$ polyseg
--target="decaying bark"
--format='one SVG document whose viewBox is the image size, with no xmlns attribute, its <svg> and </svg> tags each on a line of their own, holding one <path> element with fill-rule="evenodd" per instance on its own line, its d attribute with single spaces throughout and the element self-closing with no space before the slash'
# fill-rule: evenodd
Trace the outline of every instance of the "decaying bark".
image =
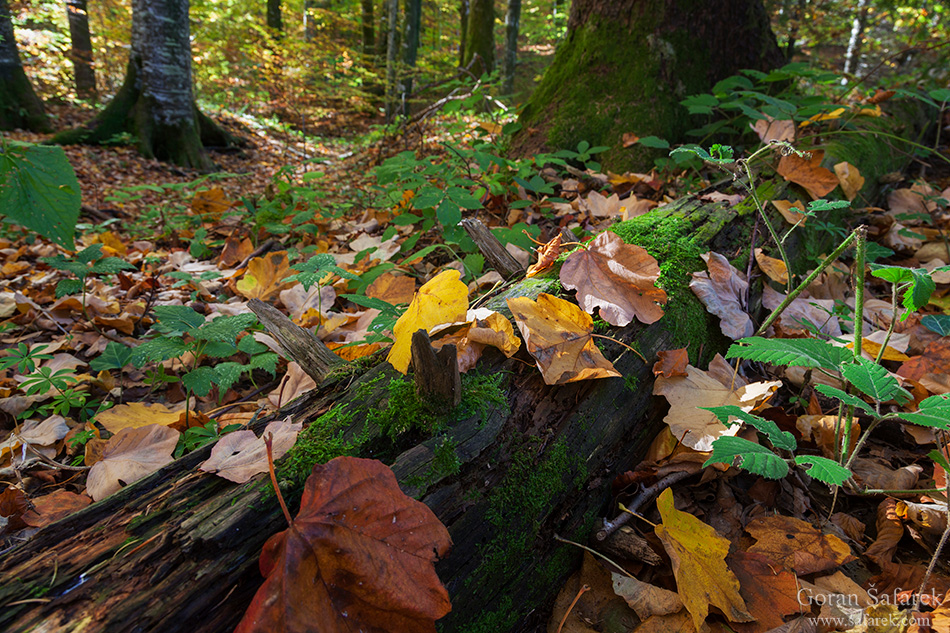
<svg viewBox="0 0 950 633">
<path fill-rule="evenodd" d="M 317 383 L 321 382 L 332 367 L 343 362 L 323 342 L 314 337 L 312 333 L 296 324 L 274 307 L 257 299 L 253 299 L 248 302 L 248 306 L 269 333 L 279 342 L 287 357 L 295 361 Z"/>
<path fill-rule="evenodd" d="M 23 128 L 35 131 L 48 131 L 49 125 L 42 102 L 36 94 L 23 69 L 16 43 L 10 9 L 7 0 L 0 0 L 0 130 Z"/>
</svg>

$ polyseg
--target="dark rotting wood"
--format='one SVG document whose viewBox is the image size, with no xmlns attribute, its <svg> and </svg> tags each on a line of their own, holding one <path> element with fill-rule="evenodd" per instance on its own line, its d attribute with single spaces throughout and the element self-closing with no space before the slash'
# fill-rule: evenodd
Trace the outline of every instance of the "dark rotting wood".
<svg viewBox="0 0 950 633">
<path fill-rule="evenodd" d="M 454 408 L 460 404 L 462 395 L 460 374 L 458 366 L 456 345 L 446 345 L 437 351 L 433 347 L 426 329 L 421 329 L 413 333 L 411 340 L 411 365 L 413 370 L 416 393 L 422 401 L 432 406 Z"/>
<path fill-rule="evenodd" d="M 461 221 L 462 226 L 475 243 L 490 267 L 495 269 L 504 279 L 509 280 L 524 274 L 525 268 L 505 248 L 494 234 L 479 220 L 475 218 L 466 218 Z"/>
<path fill-rule="evenodd" d="M 342 364 L 343 360 L 335 354 L 310 332 L 296 324 L 274 307 L 258 299 L 253 299 L 248 302 L 248 307 L 259 319 L 269 334 L 275 338 L 289 357 L 300 365 L 301 369 L 319 384 L 334 365 Z"/>
</svg>

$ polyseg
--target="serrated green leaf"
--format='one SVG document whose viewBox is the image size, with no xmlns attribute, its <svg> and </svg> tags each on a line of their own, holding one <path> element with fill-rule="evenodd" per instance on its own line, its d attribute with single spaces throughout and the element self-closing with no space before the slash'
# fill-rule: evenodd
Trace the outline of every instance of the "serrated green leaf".
<svg viewBox="0 0 950 633">
<path fill-rule="evenodd" d="M 771 479 L 780 479 L 788 475 L 788 464 L 780 457 L 767 448 L 753 442 L 738 437 L 724 436 L 715 440 L 712 445 L 713 449 L 711 457 L 703 464 L 704 467 L 716 463 L 722 463 L 732 466 L 736 457 L 740 458 L 740 467 L 753 473 Z"/>
<path fill-rule="evenodd" d="M 948 430 L 950 430 L 950 396 L 946 395 L 936 395 L 925 399 L 920 403 L 918 411 L 913 413 L 902 413 L 898 416 L 904 420 L 917 425 Z"/>
<path fill-rule="evenodd" d="M 446 192 L 447 195 L 455 204 L 464 209 L 471 210 L 476 210 L 481 209 L 482 205 L 479 199 L 475 197 L 467 190 L 455 187 L 451 187 Z"/>
<path fill-rule="evenodd" d="M 668 141 L 655 136 L 649 136 L 638 139 L 638 144 L 651 148 L 660 149 L 667 149 L 671 146 Z"/>
<path fill-rule="evenodd" d="M 189 391 L 199 397 L 204 397 L 210 392 L 213 386 L 216 375 L 215 371 L 209 367 L 198 367 L 183 375 L 181 379 L 183 386 Z"/>
<path fill-rule="evenodd" d="M 235 383 L 239 381 L 243 373 L 249 370 L 249 366 L 244 365 L 234 362 L 226 362 L 215 365 L 213 369 L 215 377 L 214 381 L 218 386 L 219 390 L 218 392 L 221 396 L 230 389 Z"/>
<path fill-rule="evenodd" d="M 739 407 L 734 405 L 713 407 L 698 407 L 714 413 L 721 422 L 728 424 L 729 418 L 733 417 L 765 434 L 776 448 L 792 451 L 796 449 L 797 443 L 792 434 L 781 430 L 775 422 L 765 419 L 743 410 Z"/>
<path fill-rule="evenodd" d="M 83 283 L 80 279 L 73 279 L 63 279 L 58 282 L 55 291 L 56 298 L 62 298 L 62 297 L 74 294 L 82 293 Z"/>
<path fill-rule="evenodd" d="M 74 247 L 74 233 L 80 210 L 81 201 L 79 184 L 74 171 L 62 147 L 28 144 L 7 140 L 6 151 L 0 153 L 0 208 L 8 220 L 34 231 L 71 251 Z"/>
<path fill-rule="evenodd" d="M 456 226 L 462 221 L 462 212 L 458 204 L 451 200 L 446 199 L 442 201 L 436 211 L 437 217 L 441 225 L 444 227 Z"/>
<path fill-rule="evenodd" d="M 154 309 L 155 316 L 160 325 L 159 330 L 170 333 L 182 334 L 193 328 L 197 328 L 205 322 L 205 317 L 188 306 L 167 305 L 165 306 L 156 306 Z"/>
<path fill-rule="evenodd" d="M 232 343 L 225 341 L 206 341 L 201 347 L 201 351 L 204 356 L 215 358 L 227 358 L 233 356 L 237 351 L 236 346 Z"/>
<path fill-rule="evenodd" d="M 823 199 L 819 199 L 810 202 L 807 210 L 810 212 L 814 212 L 835 210 L 849 207 L 851 203 L 846 200 L 831 201 Z"/>
<path fill-rule="evenodd" d="M 938 449 L 934 449 L 928 453 L 928 457 L 933 460 L 936 464 L 940 465 L 945 471 L 950 472 L 950 462 L 944 454 Z"/>
<path fill-rule="evenodd" d="M 243 313 L 231 316 L 219 316 L 212 321 L 204 324 L 199 327 L 191 328 L 187 332 L 196 339 L 210 341 L 226 342 L 233 344 L 238 335 L 244 332 L 253 324 L 258 321 L 253 313 Z"/>
<path fill-rule="evenodd" d="M 831 371 L 837 371 L 841 364 L 853 357 L 848 350 L 836 347 L 826 342 L 815 339 L 768 339 L 760 337 L 747 337 L 739 340 L 728 349 L 726 359 L 741 358 L 781 365 L 822 368 Z"/>
<path fill-rule="evenodd" d="M 397 313 L 395 307 L 391 304 L 380 299 L 368 297 L 362 295 L 344 294 L 340 296 L 362 307 L 377 309 L 385 313 Z"/>
<path fill-rule="evenodd" d="M 117 257 L 107 257 L 93 263 L 90 268 L 90 272 L 98 274 L 112 274 L 120 272 L 124 270 L 136 270 L 135 266 Z"/>
<path fill-rule="evenodd" d="M 942 336 L 950 336 L 950 315 L 941 314 L 937 315 L 926 315 L 921 318 L 921 324 L 928 329 Z"/>
<path fill-rule="evenodd" d="M 885 402 L 895 398 L 901 388 L 898 382 L 884 367 L 862 357 L 854 358 L 855 362 L 847 364 L 841 367 L 842 374 L 853 386 L 876 402 Z"/>
<path fill-rule="evenodd" d="M 916 269 L 903 267 L 872 264 L 870 266 L 872 275 L 895 284 L 904 284 L 909 282 L 910 286 L 905 290 L 902 300 L 902 305 L 909 311 L 902 315 L 901 320 L 905 320 L 910 313 L 918 310 L 927 304 L 936 287 L 930 272 L 923 268 Z"/>
<path fill-rule="evenodd" d="M 249 369 L 259 369 L 267 372 L 272 375 L 276 375 L 276 367 L 279 360 L 278 354 L 271 352 L 267 352 L 251 356 L 248 365 Z"/>
<path fill-rule="evenodd" d="M 95 243 L 78 252 L 75 256 L 75 261 L 86 265 L 91 264 L 102 256 L 102 243 Z"/>
<path fill-rule="evenodd" d="M 46 264 L 52 268 L 58 270 L 69 272 L 80 278 L 84 278 L 88 272 L 88 265 L 73 259 L 68 259 L 61 254 L 51 257 L 44 257 L 40 258 L 41 262 Z"/>
<path fill-rule="evenodd" d="M 320 253 L 313 256 L 305 262 L 294 264 L 294 269 L 301 272 L 315 272 L 336 266 L 336 261 L 333 256 L 327 253 Z"/>
<path fill-rule="evenodd" d="M 836 398 L 848 405 L 852 405 L 860 409 L 873 416 L 878 416 L 873 408 L 861 399 L 842 390 L 828 385 L 820 384 L 816 384 L 815 389 L 820 393 L 826 396 Z"/>
<path fill-rule="evenodd" d="M 131 362 L 137 367 L 141 367 L 149 362 L 159 362 L 178 357 L 191 350 L 192 346 L 177 337 L 161 336 L 144 342 L 132 350 Z"/>
<path fill-rule="evenodd" d="M 132 361 L 133 350 L 127 346 L 115 341 L 110 341 L 100 355 L 94 359 L 90 361 L 89 366 L 96 371 L 105 371 L 115 369 L 121 369 Z"/>
<path fill-rule="evenodd" d="M 252 335 L 248 335 L 241 338 L 237 345 L 238 350 L 247 354 L 252 355 L 259 354 L 267 351 L 270 349 L 266 345 L 256 340 Z"/>
<path fill-rule="evenodd" d="M 815 479 L 831 485 L 840 485 L 846 481 L 852 475 L 851 471 L 832 460 L 819 456 L 804 455 L 795 457 L 795 463 L 800 466 L 806 469 L 808 475 Z"/>
</svg>

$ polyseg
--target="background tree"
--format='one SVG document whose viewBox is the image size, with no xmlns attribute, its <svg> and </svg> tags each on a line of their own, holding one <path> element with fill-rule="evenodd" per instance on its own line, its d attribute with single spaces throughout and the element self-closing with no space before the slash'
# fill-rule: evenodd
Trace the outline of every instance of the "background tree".
<svg viewBox="0 0 950 633">
<path fill-rule="evenodd" d="M 81 98 L 86 99 L 96 100 L 98 95 L 93 60 L 93 50 L 88 18 L 87 0 L 66 0 L 68 20 L 71 44 L 70 57 L 73 65 L 77 95 Z"/>
<path fill-rule="evenodd" d="M 0 129 L 26 128 L 35 131 L 46 131 L 49 125 L 42 102 L 36 94 L 23 69 L 15 39 L 11 13 L 7 0 L 0 0 Z"/>
<path fill-rule="evenodd" d="M 472 68 L 476 75 L 493 72 L 495 66 L 494 15 L 494 4 L 492 0 L 469 0 L 466 21 L 464 50 L 462 58 L 462 66 L 468 66 L 475 54 L 480 56 L 481 63 Z"/>
<path fill-rule="evenodd" d="M 375 43 L 374 4 L 374 0 L 361 0 L 361 50 L 365 64 L 370 64 L 376 54 Z"/>
<path fill-rule="evenodd" d="M 573 0 L 567 34 L 520 118 L 526 130 L 515 140 L 515 152 L 535 152 L 542 148 L 574 148 L 581 140 L 613 148 L 601 157 L 615 169 L 626 168 L 649 169 L 654 153 L 640 145 L 625 150 L 621 145 L 622 134 L 655 135 L 674 142 L 683 141 L 686 130 L 696 126 L 678 101 L 689 95 L 708 91 L 715 82 L 746 68 L 770 69 L 784 62 L 761 0 L 719 0 L 704 2 L 681 0 Z"/>
<path fill-rule="evenodd" d="M 105 143 L 124 133 L 132 134 L 137 140 L 139 151 L 144 155 L 203 170 L 212 168 L 213 164 L 203 149 L 205 145 L 222 146 L 231 144 L 232 139 L 212 121 L 198 111 L 192 92 L 191 57 L 188 12 L 189 0 L 133 0 L 132 37 L 130 56 L 124 83 L 106 109 L 85 126 L 59 134 L 53 140 L 59 143 Z"/>
<path fill-rule="evenodd" d="M 505 22 L 505 46 L 504 61 L 503 94 L 509 95 L 513 93 L 516 66 L 521 7 L 521 0 L 508 0 Z"/>
<path fill-rule="evenodd" d="M 267 0 L 266 11 L 266 23 L 269 28 L 279 32 L 283 30 L 281 0 Z"/>
<path fill-rule="evenodd" d="M 413 78 L 412 74 L 416 65 L 420 41 L 421 21 L 422 14 L 421 7 L 421 0 L 405 0 L 405 24 L 403 42 L 403 54 L 402 58 L 404 74 L 401 84 L 401 98 L 403 102 L 403 107 L 406 108 L 405 103 L 412 91 Z"/>
</svg>

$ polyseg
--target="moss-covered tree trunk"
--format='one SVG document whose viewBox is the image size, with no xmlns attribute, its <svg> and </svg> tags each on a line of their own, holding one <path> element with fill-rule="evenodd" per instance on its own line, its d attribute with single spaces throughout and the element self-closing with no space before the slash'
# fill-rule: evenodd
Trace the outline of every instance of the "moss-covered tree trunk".
<svg viewBox="0 0 950 633">
<path fill-rule="evenodd" d="M 71 43 L 70 56 L 73 64 L 77 94 L 80 98 L 96 100 L 98 95 L 93 60 L 93 50 L 89 24 L 87 0 L 67 0 L 66 4 Z"/>
<path fill-rule="evenodd" d="M 188 16 L 189 0 L 133 0 L 132 41 L 126 76 L 122 86 L 108 106 L 85 126 L 58 134 L 53 140 L 62 144 L 79 143 L 98 144 L 107 143 L 126 132 L 136 138 L 139 150 L 143 155 L 203 170 L 213 169 L 213 164 L 205 151 L 205 146 L 227 146 L 233 142 L 229 135 L 197 109 L 192 91 L 191 54 Z"/>
<path fill-rule="evenodd" d="M 495 54 L 494 23 L 495 17 L 493 0 L 469 0 L 465 26 L 464 48 L 462 58 L 462 66 L 466 68 L 475 55 L 479 55 L 480 63 L 471 68 L 476 75 L 493 72 L 495 65 Z"/>
<path fill-rule="evenodd" d="M 516 139 L 515 152 L 534 153 L 543 148 L 573 148 L 581 141 L 612 147 L 602 158 L 615 169 L 634 168 L 645 170 L 652 164 L 653 154 L 640 146 L 623 149 L 621 139 L 624 132 L 644 136 L 655 135 L 673 141 L 683 140 L 684 132 L 694 126 L 679 100 L 687 96 L 709 90 L 715 82 L 745 68 L 768 69 L 783 62 L 761 0 L 573 0 L 566 36 L 521 117 L 525 131 Z"/>
<path fill-rule="evenodd" d="M 36 94 L 23 69 L 16 43 L 10 9 L 7 0 L 0 0 L 0 130 L 7 130 L 21 128 L 37 131 L 48 131 L 49 125 L 42 102 Z"/>
</svg>

